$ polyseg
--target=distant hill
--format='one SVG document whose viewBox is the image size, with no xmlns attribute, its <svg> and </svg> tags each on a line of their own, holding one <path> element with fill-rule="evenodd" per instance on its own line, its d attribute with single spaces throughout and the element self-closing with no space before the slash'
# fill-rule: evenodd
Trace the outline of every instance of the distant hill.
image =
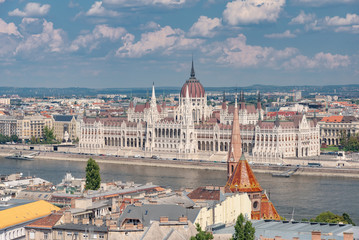
<svg viewBox="0 0 359 240">
<path fill-rule="evenodd" d="M 72 97 L 78 97 L 95 96 L 98 94 L 124 94 L 136 96 L 142 96 L 151 95 L 151 88 L 106 88 L 102 89 L 84 88 L 28 88 L 6 87 L 0 87 L 0 95 L 7 95 L 5 96 L 18 95 L 21 97 L 63 97 L 67 98 Z M 208 92 L 237 92 L 242 91 L 248 92 L 261 91 L 262 93 L 275 92 L 290 92 L 294 90 L 302 90 L 304 95 L 315 92 L 322 94 L 336 95 L 344 97 L 359 97 L 359 84 L 355 85 L 339 85 L 317 86 L 284 86 L 262 85 L 254 85 L 246 87 L 207 87 L 204 89 Z M 180 87 L 156 87 L 156 95 L 176 93 L 180 93 Z"/>
</svg>

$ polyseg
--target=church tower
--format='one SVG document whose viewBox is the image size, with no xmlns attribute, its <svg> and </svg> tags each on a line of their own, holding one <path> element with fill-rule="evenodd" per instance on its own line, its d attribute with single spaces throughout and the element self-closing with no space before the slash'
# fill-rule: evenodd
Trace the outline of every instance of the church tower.
<svg viewBox="0 0 359 240">
<path fill-rule="evenodd" d="M 237 97 L 237 93 L 235 96 L 235 105 L 233 117 L 232 130 L 231 140 L 228 157 L 227 162 L 227 179 L 231 177 L 237 164 L 242 154 L 242 146 L 240 133 L 239 120 L 238 114 Z"/>
<path fill-rule="evenodd" d="M 228 177 L 227 182 L 225 186 L 225 192 L 230 193 L 243 192 L 247 193 L 252 205 L 251 219 L 259 220 L 260 219 L 271 219 L 280 220 L 280 217 L 277 212 L 273 205 L 269 200 L 267 196 L 263 191 L 253 172 L 242 151 L 239 121 L 238 115 L 237 96 L 235 100 L 235 105 L 232 128 L 231 144 L 230 147 L 227 162 L 227 167 Z"/>
</svg>

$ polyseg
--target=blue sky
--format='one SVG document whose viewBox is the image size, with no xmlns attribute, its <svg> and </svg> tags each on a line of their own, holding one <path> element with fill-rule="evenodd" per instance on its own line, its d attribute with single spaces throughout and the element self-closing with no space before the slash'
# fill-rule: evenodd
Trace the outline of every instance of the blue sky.
<svg viewBox="0 0 359 240">
<path fill-rule="evenodd" d="M 79 0 L 35 1 L 13 0 L 0 0 L 0 86 L 31 87 L 63 87 L 118 88 L 149 87 L 154 80 L 156 86 L 181 86 L 189 76 L 192 54 L 195 61 L 196 76 L 205 87 L 226 86 L 247 86 L 255 84 L 280 85 L 308 85 L 359 84 L 359 0 L 353 0 L 144 0 L 104 0 L 100 1 Z"/>
</svg>

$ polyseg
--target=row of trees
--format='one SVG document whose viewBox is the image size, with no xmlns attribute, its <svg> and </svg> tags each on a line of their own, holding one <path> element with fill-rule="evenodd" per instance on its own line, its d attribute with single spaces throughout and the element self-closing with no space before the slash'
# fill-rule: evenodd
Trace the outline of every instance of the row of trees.
<svg viewBox="0 0 359 240">
<path fill-rule="evenodd" d="M 17 135 L 7 136 L 0 134 L 0 143 L 3 144 L 7 143 L 8 142 L 16 142 L 14 143 L 20 142 L 20 141 Z"/>
<path fill-rule="evenodd" d="M 342 215 L 338 215 L 333 213 L 329 211 L 321 213 L 319 215 L 314 218 L 312 218 L 311 217 L 310 222 L 320 222 L 331 223 L 335 223 L 352 224 L 354 227 L 355 225 L 355 224 L 347 213 L 343 213 Z M 301 219 L 304 221 L 308 221 L 308 219 Z"/>
<path fill-rule="evenodd" d="M 359 134 L 352 135 L 348 134 L 349 135 L 343 134 L 340 140 L 340 143 L 343 148 L 345 151 L 349 151 L 358 152 L 359 150 Z"/>
</svg>

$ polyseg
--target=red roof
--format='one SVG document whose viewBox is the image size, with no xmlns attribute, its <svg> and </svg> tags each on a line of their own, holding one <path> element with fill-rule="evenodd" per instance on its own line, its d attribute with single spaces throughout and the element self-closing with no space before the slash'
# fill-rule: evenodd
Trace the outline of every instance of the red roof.
<svg viewBox="0 0 359 240">
<path fill-rule="evenodd" d="M 200 187 L 194 190 L 190 193 L 187 196 L 194 201 L 199 200 L 211 200 L 220 201 L 220 190 L 218 189 L 211 189 L 204 187 Z"/>
<path fill-rule="evenodd" d="M 186 97 L 187 85 L 188 87 L 189 97 L 192 98 L 199 98 L 204 97 L 205 91 L 201 83 L 195 78 L 190 78 L 190 79 L 186 81 L 181 90 L 180 96 L 183 98 Z"/>
<path fill-rule="evenodd" d="M 344 116 L 331 116 L 329 117 L 323 117 L 321 121 L 323 122 L 336 123 L 340 123 L 342 121 L 343 117 Z"/>
<path fill-rule="evenodd" d="M 242 158 L 237 164 L 237 165 L 232 175 L 228 180 L 225 187 L 226 192 L 259 192 L 263 191 L 253 172 L 250 166 L 246 160 Z"/>
<path fill-rule="evenodd" d="M 62 213 L 53 213 L 49 215 L 37 220 L 37 221 L 30 223 L 32 224 L 27 225 L 27 227 L 29 227 L 34 228 L 32 227 L 39 228 L 46 228 L 51 229 L 60 219 L 63 216 Z"/>
<path fill-rule="evenodd" d="M 261 219 L 267 219 L 280 220 L 280 217 L 273 204 L 268 198 L 266 194 L 262 194 L 261 207 L 261 211 L 260 209 L 261 215 L 260 213 Z"/>
</svg>

